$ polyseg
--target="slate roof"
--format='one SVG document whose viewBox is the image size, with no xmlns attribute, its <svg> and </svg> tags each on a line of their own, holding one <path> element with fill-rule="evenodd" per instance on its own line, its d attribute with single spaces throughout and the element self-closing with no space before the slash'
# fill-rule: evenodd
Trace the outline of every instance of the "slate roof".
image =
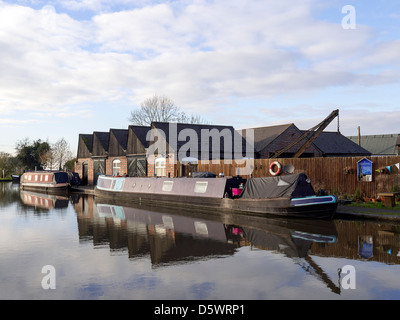
<svg viewBox="0 0 400 320">
<path fill-rule="evenodd" d="M 351 156 L 370 156 L 371 152 L 361 147 L 356 143 L 341 134 L 337 132 L 332 132 L 324 131 L 312 142 L 322 151 L 324 156 L 344 156 L 342 155 Z"/>
<path fill-rule="evenodd" d="M 198 158 L 199 160 L 201 155 L 202 149 L 202 143 L 206 143 L 203 141 L 202 130 L 206 130 L 205 133 L 214 133 L 210 130 L 217 130 L 219 135 L 224 136 L 224 133 L 229 133 L 229 137 L 231 138 L 232 147 L 233 147 L 234 139 L 236 132 L 232 126 L 215 125 L 199 124 L 191 124 L 177 123 L 171 125 L 176 125 L 176 133 L 177 137 L 176 146 L 176 150 L 173 150 L 173 141 L 170 141 L 172 138 L 170 130 L 170 123 L 164 122 L 153 122 L 151 128 L 161 130 L 165 133 L 166 140 L 170 147 L 169 152 L 176 152 L 180 150 L 182 146 L 186 145 L 190 140 L 191 144 L 196 142 L 193 138 L 187 135 L 187 133 L 191 132 L 196 134 L 197 141 L 197 146 L 196 144 L 192 145 L 190 151 L 198 153 Z M 214 142 L 209 138 L 209 154 L 212 155 L 212 150 L 216 151 L 221 152 L 221 156 L 223 155 L 225 142 L 224 139 L 220 139 L 220 143 L 217 147 Z M 193 131 L 184 132 L 185 129 L 189 129 Z"/>
<path fill-rule="evenodd" d="M 262 150 L 272 142 L 290 127 L 295 124 L 291 123 L 287 124 L 272 126 L 253 128 L 249 128 L 254 131 L 254 150 L 255 152 L 259 152 Z"/>
<path fill-rule="evenodd" d="M 86 146 L 89 152 L 92 153 L 93 143 L 93 134 L 79 134 L 79 138 L 82 139 L 82 140 Z"/>
<path fill-rule="evenodd" d="M 144 148 L 148 148 L 149 144 L 149 140 L 148 142 L 146 138 L 148 133 L 150 129 L 150 126 L 139 126 L 131 125 L 130 124 L 129 129 L 133 131 L 133 132 L 136 136 L 140 142 L 144 147 Z"/>
<path fill-rule="evenodd" d="M 79 134 L 77 157 L 78 158 L 87 158 L 92 156 L 93 144 L 93 135 L 91 134 Z"/>
<path fill-rule="evenodd" d="M 93 156 L 106 156 L 108 151 L 109 138 L 110 134 L 109 132 L 93 132 Z M 99 147 L 100 147 L 104 150 L 99 150 L 98 146 Z"/>
<path fill-rule="evenodd" d="M 121 147 L 122 147 L 123 150 L 126 150 L 127 146 L 128 134 L 128 130 L 126 129 L 110 129 L 110 133 L 114 133 L 113 134 Z"/>
<path fill-rule="evenodd" d="M 374 155 L 399 155 L 400 138 L 400 134 L 384 134 L 382 135 L 367 135 L 361 136 L 361 147 L 362 147 L 369 151 Z M 354 142 L 358 144 L 358 136 L 349 136 L 348 138 Z"/>
</svg>

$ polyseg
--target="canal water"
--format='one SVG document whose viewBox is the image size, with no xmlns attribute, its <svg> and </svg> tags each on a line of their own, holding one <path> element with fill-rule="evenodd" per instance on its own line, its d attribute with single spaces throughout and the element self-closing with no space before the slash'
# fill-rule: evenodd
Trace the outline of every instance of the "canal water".
<svg viewBox="0 0 400 320">
<path fill-rule="evenodd" d="M 201 212 L 106 202 L 87 195 L 57 196 L 20 191 L 19 186 L 11 183 L 0 183 L 0 299 L 93 299 L 212 300 L 316 299 L 400 299 L 400 224 L 342 220 L 323 221 L 252 217 L 228 214 L 215 211 Z"/>
</svg>

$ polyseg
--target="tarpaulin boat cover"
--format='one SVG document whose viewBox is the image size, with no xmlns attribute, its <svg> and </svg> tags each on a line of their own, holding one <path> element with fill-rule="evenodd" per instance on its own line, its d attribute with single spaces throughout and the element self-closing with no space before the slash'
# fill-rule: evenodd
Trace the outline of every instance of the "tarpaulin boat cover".
<svg viewBox="0 0 400 320">
<path fill-rule="evenodd" d="M 204 171 L 202 172 L 193 172 L 192 175 L 193 178 L 215 178 L 216 176 L 216 175 L 210 172 Z"/>
<path fill-rule="evenodd" d="M 311 185 L 307 180 L 307 176 L 303 173 L 300 174 L 272 177 L 254 178 L 248 179 L 240 198 L 247 199 L 265 199 L 286 197 L 287 198 L 297 198 L 316 195 Z"/>
</svg>

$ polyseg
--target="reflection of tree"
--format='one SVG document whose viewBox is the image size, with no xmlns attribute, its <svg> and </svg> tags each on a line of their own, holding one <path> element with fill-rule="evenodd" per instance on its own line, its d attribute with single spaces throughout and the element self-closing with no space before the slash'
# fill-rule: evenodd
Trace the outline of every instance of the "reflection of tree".
<svg viewBox="0 0 400 320">
<path fill-rule="evenodd" d="M 8 206 L 12 203 L 16 202 L 20 202 L 20 200 L 19 185 L 15 185 L 10 182 L 1 182 L 0 185 L 0 207 L 4 207 Z"/>
</svg>

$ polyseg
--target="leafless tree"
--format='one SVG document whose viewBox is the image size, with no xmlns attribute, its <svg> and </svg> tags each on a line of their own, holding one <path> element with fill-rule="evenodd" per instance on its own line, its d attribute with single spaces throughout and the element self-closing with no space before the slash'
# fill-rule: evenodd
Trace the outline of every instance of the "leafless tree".
<svg viewBox="0 0 400 320">
<path fill-rule="evenodd" d="M 53 144 L 51 149 L 52 153 L 52 159 L 57 165 L 60 170 L 63 168 L 64 163 L 72 157 L 72 153 L 70 149 L 69 143 L 63 138 L 62 138 Z"/>
<path fill-rule="evenodd" d="M 173 122 L 198 124 L 207 122 L 202 120 L 200 116 L 196 115 L 185 115 L 187 114 L 179 109 L 171 99 L 165 96 L 154 95 L 153 97 L 145 99 L 141 104 L 139 108 L 135 110 L 131 111 L 131 114 L 128 120 L 134 125 L 145 126 L 149 126 L 153 122 Z"/>
</svg>

